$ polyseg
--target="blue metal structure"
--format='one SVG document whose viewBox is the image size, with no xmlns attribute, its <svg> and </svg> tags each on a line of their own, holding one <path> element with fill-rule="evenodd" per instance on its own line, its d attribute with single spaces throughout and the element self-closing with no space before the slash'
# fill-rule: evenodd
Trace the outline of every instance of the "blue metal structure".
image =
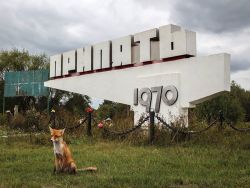
<svg viewBox="0 0 250 188">
<path fill-rule="evenodd" d="M 45 69 L 41 70 L 26 71 L 10 72 L 6 72 L 5 75 L 4 97 L 8 97 L 27 96 L 35 96 L 33 97 L 42 96 L 48 96 L 49 94 L 49 90 L 46 86 L 45 88 L 43 83 L 49 79 L 49 70 L 43 70 Z"/>
</svg>

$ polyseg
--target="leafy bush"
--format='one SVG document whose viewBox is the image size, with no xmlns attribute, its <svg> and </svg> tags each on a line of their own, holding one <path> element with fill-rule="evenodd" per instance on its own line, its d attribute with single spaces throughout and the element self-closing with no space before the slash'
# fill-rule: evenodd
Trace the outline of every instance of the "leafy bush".
<svg viewBox="0 0 250 188">
<path fill-rule="evenodd" d="M 38 112 L 34 110 L 30 110 L 26 112 L 25 120 L 27 125 L 27 129 L 25 130 L 34 131 L 48 131 L 48 126 L 49 118 L 47 114 L 45 114 Z"/>
<path fill-rule="evenodd" d="M 31 130 L 36 130 L 39 126 L 39 113 L 38 113 L 34 110 L 30 110 L 26 112 L 25 121 L 27 122 L 25 122 L 27 127 L 25 128 Z"/>
<path fill-rule="evenodd" d="M 8 125 L 7 124 L 7 115 L 5 114 L 0 114 L 0 126 Z"/>
<path fill-rule="evenodd" d="M 210 123 L 212 119 L 215 119 L 219 117 L 219 113 L 221 110 L 226 121 L 231 121 L 235 123 L 243 120 L 245 116 L 245 112 L 244 109 L 238 99 L 232 96 L 228 93 L 226 93 L 222 95 L 211 100 L 210 100 L 198 105 L 197 106 L 194 111 L 195 111 L 195 113 L 199 119 L 206 119 L 207 122 Z"/>
<path fill-rule="evenodd" d="M 26 120 L 25 122 L 25 118 L 22 114 L 18 114 L 14 116 L 10 123 L 10 128 L 17 129 L 25 130 L 27 129 Z"/>
<path fill-rule="evenodd" d="M 74 112 L 69 111 L 64 108 L 58 108 L 54 111 L 56 111 L 56 121 L 54 126 L 52 122 L 51 126 L 52 128 L 61 129 L 66 128 L 66 131 L 68 131 L 70 130 L 70 128 L 77 126 L 81 117 L 79 115 L 72 113 Z"/>
<path fill-rule="evenodd" d="M 125 118 L 129 116 L 130 114 L 130 106 L 125 104 L 117 103 L 105 100 L 103 104 L 100 105 L 96 113 L 98 119 L 104 119 L 109 118 L 113 119 L 120 118 Z"/>
<path fill-rule="evenodd" d="M 15 129 L 19 129 L 23 131 L 28 131 L 39 132 L 43 131 L 47 132 L 48 130 L 48 121 L 49 119 L 47 115 L 36 111 L 34 110 L 28 110 L 25 115 L 24 115 L 20 113 L 12 117 L 10 121 L 10 128 Z"/>
</svg>

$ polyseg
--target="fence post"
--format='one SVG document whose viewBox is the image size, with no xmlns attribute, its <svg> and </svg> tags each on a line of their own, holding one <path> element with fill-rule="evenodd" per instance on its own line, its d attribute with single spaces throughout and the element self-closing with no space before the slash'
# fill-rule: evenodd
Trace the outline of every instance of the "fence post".
<svg viewBox="0 0 250 188">
<path fill-rule="evenodd" d="M 149 143 L 152 144 L 154 140 L 155 132 L 155 112 L 154 111 L 150 111 L 149 115 L 150 117 L 149 132 Z"/>
<path fill-rule="evenodd" d="M 221 109 L 219 112 L 219 119 L 220 123 L 218 129 L 220 132 L 221 130 L 222 132 L 224 119 L 223 112 Z"/>
<path fill-rule="evenodd" d="M 92 121 L 92 112 L 90 112 L 92 111 L 88 112 L 88 117 L 87 130 L 87 136 L 92 136 L 91 126 L 93 125 L 91 125 Z"/>
<path fill-rule="evenodd" d="M 51 127 L 54 128 L 59 128 L 57 127 L 56 126 L 56 116 L 55 111 L 56 110 L 52 109 L 50 114 L 50 118 L 49 123 L 51 123 Z"/>
<path fill-rule="evenodd" d="M 2 109 L 3 109 L 2 113 L 4 116 L 5 110 L 5 97 L 3 95 L 3 101 L 2 106 L 3 104 Z"/>
<path fill-rule="evenodd" d="M 51 89 L 49 89 L 49 94 L 47 100 L 47 112 L 49 116 L 50 113 L 50 101 L 51 93 Z"/>
</svg>

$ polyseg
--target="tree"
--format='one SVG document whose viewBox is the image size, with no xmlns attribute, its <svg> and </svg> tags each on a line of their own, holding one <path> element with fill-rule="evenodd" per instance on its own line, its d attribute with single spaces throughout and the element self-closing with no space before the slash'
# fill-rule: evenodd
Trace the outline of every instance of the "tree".
<svg viewBox="0 0 250 188">
<path fill-rule="evenodd" d="M 66 109 L 74 113 L 75 114 L 82 114 L 83 111 L 88 107 L 89 107 L 90 101 L 89 97 L 85 95 L 76 94 L 72 93 L 71 94 L 70 92 L 69 97 L 64 106 L 65 106 Z"/>
<path fill-rule="evenodd" d="M 49 59 L 47 55 L 46 54 L 43 54 L 39 55 L 31 55 L 30 58 L 30 63 L 28 65 L 28 70 L 34 70 L 45 69 L 49 69 Z"/>
<path fill-rule="evenodd" d="M 110 101 L 106 100 L 104 100 L 103 104 L 100 105 L 97 111 L 97 115 L 99 119 L 105 119 L 109 117 L 112 118 L 118 118 L 127 117 L 129 114 L 130 110 L 130 106 L 128 105 L 123 104 Z"/>
<path fill-rule="evenodd" d="M 30 62 L 30 57 L 28 51 L 24 50 L 20 51 L 17 49 L 12 49 L 11 51 L 3 50 L 0 54 L 0 77 L 3 81 L 5 71 L 6 72 L 13 71 L 18 71 L 27 70 L 28 63 Z"/>
<path fill-rule="evenodd" d="M 0 75 L 3 80 L 3 78 L 5 72 L 14 71 L 35 70 L 44 69 L 48 69 L 49 67 L 49 60 L 46 54 L 34 55 L 30 55 L 28 51 L 24 49 L 21 51 L 15 48 L 11 50 L 10 51 L 4 50 L 0 52 Z"/>
<path fill-rule="evenodd" d="M 28 51 L 23 49 L 24 50 L 19 50 L 15 48 L 9 51 L 7 50 L 2 50 L 0 53 L 0 80 L 2 80 L 0 86 L 0 97 L 3 98 L 4 88 L 4 76 L 6 72 L 13 71 L 35 70 L 48 68 L 48 58 L 45 54 L 37 55 L 30 55 Z M 47 99 L 43 97 L 41 97 L 37 98 L 24 96 L 25 97 L 6 98 L 6 109 L 13 109 L 14 105 L 19 105 L 22 110 L 24 111 L 28 109 L 30 104 L 30 101 L 36 102 L 36 106 L 38 106 L 40 111 L 41 110 L 47 109 L 46 108 L 47 101 L 46 103 L 43 102 Z M 0 108 L 2 108 L 2 104 Z M 2 99 L 1 102 L 2 103 Z"/>
<path fill-rule="evenodd" d="M 222 110 L 224 116 L 227 121 L 237 122 L 240 121 L 244 120 L 245 114 L 248 113 L 246 109 L 244 107 L 245 102 L 248 101 L 249 103 L 249 97 L 247 100 L 246 95 L 246 91 L 234 82 L 232 82 L 231 87 L 231 92 L 227 92 L 213 99 L 207 101 L 198 105 L 197 106 L 194 110 L 195 115 L 200 119 L 205 119 L 208 123 L 213 119 L 217 118 L 219 114 L 219 111 Z"/>
<path fill-rule="evenodd" d="M 63 107 L 72 112 L 78 115 L 81 115 L 84 110 L 88 107 L 89 107 L 90 103 L 91 102 L 89 97 L 85 95 L 82 95 L 64 91 L 60 90 L 52 89 L 52 91 L 50 103 L 51 108 L 54 108 Z"/>
<path fill-rule="evenodd" d="M 233 98 L 237 98 L 239 101 L 241 105 L 244 109 L 245 113 L 245 117 L 244 117 L 246 121 L 250 121 L 250 92 L 244 89 L 234 81 L 233 80 L 231 86 L 231 90 L 230 94 Z"/>
</svg>

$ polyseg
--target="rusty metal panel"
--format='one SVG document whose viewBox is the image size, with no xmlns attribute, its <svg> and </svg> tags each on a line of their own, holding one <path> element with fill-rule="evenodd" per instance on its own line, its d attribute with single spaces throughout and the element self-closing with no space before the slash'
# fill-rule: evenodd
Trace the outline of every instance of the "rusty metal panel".
<svg viewBox="0 0 250 188">
<path fill-rule="evenodd" d="M 6 72 L 5 75 L 5 80 L 4 97 L 28 96 L 47 96 L 49 95 L 49 91 L 47 87 L 44 87 L 44 82 L 48 80 L 49 78 L 49 70 L 35 70 L 33 71 L 26 71 L 10 72 Z"/>
</svg>

